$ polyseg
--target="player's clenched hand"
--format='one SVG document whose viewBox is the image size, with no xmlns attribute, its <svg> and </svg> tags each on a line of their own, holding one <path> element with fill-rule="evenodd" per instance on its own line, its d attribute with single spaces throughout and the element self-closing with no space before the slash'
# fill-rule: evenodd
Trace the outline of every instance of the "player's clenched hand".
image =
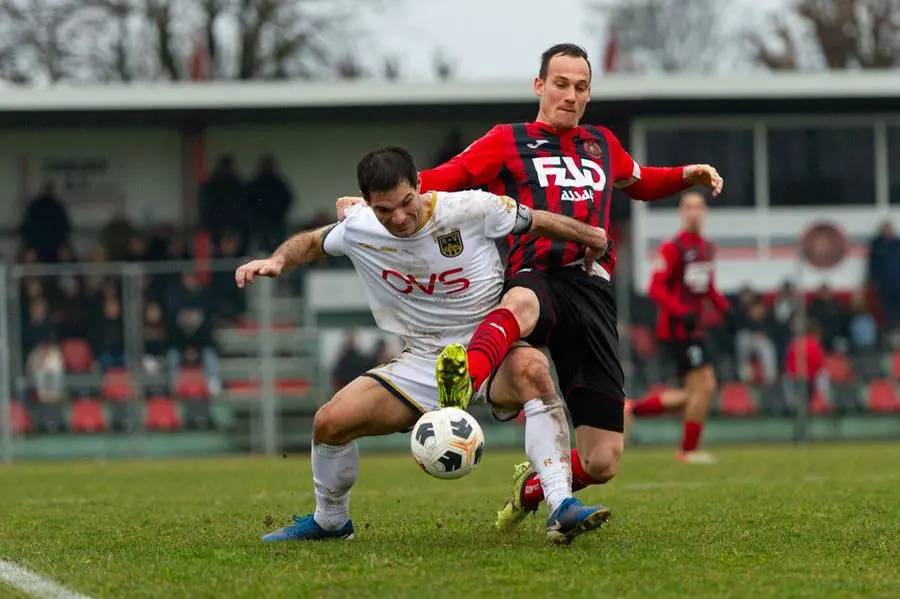
<svg viewBox="0 0 900 599">
<path fill-rule="evenodd" d="M 584 264 L 586 271 L 590 274 L 593 270 L 593 265 L 595 261 L 605 255 L 608 249 L 608 239 L 606 231 L 602 228 L 597 227 L 594 232 L 595 239 L 591 244 L 586 246 Z"/>
<path fill-rule="evenodd" d="M 344 221 L 346 210 L 357 204 L 364 203 L 364 199 L 360 197 L 341 197 L 336 200 L 336 206 L 338 221 Z"/>
<path fill-rule="evenodd" d="M 711 188 L 713 197 L 718 196 L 722 191 L 724 184 L 724 180 L 719 174 L 715 168 L 706 164 L 695 164 L 684 167 L 683 176 L 684 180 L 694 185 L 703 185 Z"/>
<path fill-rule="evenodd" d="M 238 288 L 244 288 L 247 283 L 252 283 L 255 276 L 272 277 L 276 277 L 280 275 L 284 267 L 284 263 L 282 259 L 273 257 L 270 258 L 254 260 L 241 266 L 236 270 L 235 277 L 236 283 Z"/>
</svg>

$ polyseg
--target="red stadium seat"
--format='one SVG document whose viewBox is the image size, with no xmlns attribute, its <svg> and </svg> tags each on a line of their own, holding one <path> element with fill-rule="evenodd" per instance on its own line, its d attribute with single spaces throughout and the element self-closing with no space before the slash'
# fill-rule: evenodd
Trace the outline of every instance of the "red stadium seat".
<svg viewBox="0 0 900 599">
<path fill-rule="evenodd" d="M 206 399 L 209 394 L 207 380 L 201 368 L 182 368 L 177 376 L 176 385 L 176 395 L 184 399 Z"/>
<path fill-rule="evenodd" d="M 898 393 L 894 383 L 889 380 L 881 379 L 870 382 L 868 390 L 868 407 L 872 412 L 881 413 L 889 413 L 900 412 L 900 393 Z"/>
<path fill-rule="evenodd" d="M 283 379 L 276 381 L 276 393 L 282 395 L 300 396 L 308 394 L 311 389 L 311 385 L 309 381 L 305 379 Z"/>
<path fill-rule="evenodd" d="M 257 380 L 237 380 L 228 382 L 225 389 L 231 397 L 249 398 L 258 397 L 262 390 L 261 382 Z M 282 379 L 275 381 L 275 391 L 277 395 L 298 396 L 308 395 L 312 388 L 310 381 L 303 379 Z"/>
<path fill-rule="evenodd" d="M 91 398 L 83 398 L 72 401 L 71 410 L 72 429 L 77 432 L 91 433 L 96 432 L 105 432 L 108 427 L 107 419 L 102 404 L 99 400 Z"/>
<path fill-rule="evenodd" d="M 732 416 L 751 416 L 757 414 L 757 407 L 750 390 L 748 386 L 742 383 L 727 383 L 721 387 L 720 396 L 720 411 L 724 414 Z"/>
<path fill-rule="evenodd" d="M 87 341 L 82 338 L 62 339 L 59 344 L 63 357 L 65 366 L 67 371 L 73 373 L 78 373 L 91 372 L 94 360 L 91 348 Z"/>
<path fill-rule="evenodd" d="M 235 325 L 235 330 L 244 333 L 257 333 L 260 329 L 259 323 L 245 316 L 239 318 Z M 288 319 L 282 319 L 280 320 L 274 320 L 272 324 L 272 329 L 278 330 L 291 329 L 297 326 L 295 321 Z"/>
<path fill-rule="evenodd" d="M 146 421 L 146 426 L 148 430 L 158 430 L 163 431 L 180 429 L 183 425 L 177 406 L 174 401 L 167 397 L 152 397 L 147 399 L 145 414 Z"/>
<path fill-rule="evenodd" d="M 837 383 L 850 382 L 854 378 L 852 365 L 848 357 L 842 353 L 831 353 L 826 356 L 825 364 L 825 368 L 831 381 Z"/>
<path fill-rule="evenodd" d="M 11 401 L 10 405 L 11 427 L 12 434 L 17 435 L 26 433 L 31 431 L 31 424 L 29 415 L 22 402 L 16 401 Z M 2 411 L 0 411 L 0 425 L 2 425 Z"/>
<path fill-rule="evenodd" d="M 250 398 L 258 396 L 260 387 L 258 381 L 248 380 L 236 380 L 226 383 L 226 391 L 232 398 Z"/>
<path fill-rule="evenodd" d="M 101 385 L 101 394 L 104 399 L 112 401 L 128 401 L 133 395 L 133 388 L 129 373 L 124 368 L 110 368 L 103 377 Z"/>
</svg>

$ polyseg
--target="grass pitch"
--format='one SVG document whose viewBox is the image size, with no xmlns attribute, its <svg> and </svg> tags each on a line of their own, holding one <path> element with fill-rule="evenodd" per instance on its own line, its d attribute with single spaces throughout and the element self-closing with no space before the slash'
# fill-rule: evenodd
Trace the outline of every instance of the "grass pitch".
<svg viewBox="0 0 900 599">
<path fill-rule="evenodd" d="M 351 505 L 358 536 L 354 541 L 271 545 L 259 543 L 258 536 L 281 525 L 291 514 L 311 511 L 314 499 L 307 456 L 200 461 L 49 464 L 22 464 L 0 470 L 0 556 L 91 597 L 143 598 L 308 597 L 454 597 L 754 597 L 891 597 L 900 593 L 900 445 L 795 447 L 718 449 L 719 464 L 709 467 L 676 463 L 673 451 L 628 450 L 617 480 L 579 493 L 582 500 L 610 505 L 614 516 L 607 528 L 581 537 L 569 548 L 548 547 L 543 534 L 544 509 L 509 536 L 493 531 L 494 512 L 508 492 L 512 467 L 522 454 L 489 452 L 475 474 L 457 481 L 437 481 L 424 476 L 406 454 L 365 456 Z M 23 596 L 0 583 L 0 597 Z"/>
</svg>

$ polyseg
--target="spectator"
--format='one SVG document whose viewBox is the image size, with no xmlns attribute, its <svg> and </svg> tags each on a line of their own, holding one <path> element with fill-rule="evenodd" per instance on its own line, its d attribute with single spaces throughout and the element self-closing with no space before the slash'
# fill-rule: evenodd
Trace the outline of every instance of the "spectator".
<svg viewBox="0 0 900 599">
<path fill-rule="evenodd" d="M 798 311 L 799 301 L 794 285 L 789 281 L 785 281 L 773 301 L 771 314 L 773 325 L 772 336 L 776 346 L 779 362 L 783 361 L 791 336 L 791 323 Z"/>
<path fill-rule="evenodd" d="M 26 367 L 26 371 L 31 381 L 37 400 L 42 404 L 60 403 L 65 398 L 65 367 L 62 353 L 52 336 L 32 350 L 28 356 Z"/>
<path fill-rule="evenodd" d="M 261 158 L 256 177 L 249 185 L 247 193 L 254 231 L 253 236 L 257 251 L 271 253 L 286 238 L 288 215 L 294 200 L 292 190 L 278 171 L 274 158 L 268 155 Z"/>
<path fill-rule="evenodd" d="M 139 232 L 131 223 L 125 214 L 120 212 L 113 217 L 102 229 L 100 235 L 101 242 L 106 251 L 109 260 L 116 262 L 120 262 L 128 260 L 130 252 L 130 247 L 131 241 Z"/>
<path fill-rule="evenodd" d="M 166 357 L 169 347 L 169 341 L 161 306 L 154 302 L 148 302 L 145 307 L 143 327 L 143 340 L 144 344 L 143 359 L 144 371 L 149 375 L 156 375 L 162 371 L 166 361 Z"/>
<path fill-rule="evenodd" d="M 181 366 L 197 366 L 202 365 L 211 395 L 218 395 L 221 391 L 218 353 L 214 343 L 212 322 L 210 316 L 212 312 L 212 303 L 209 295 L 200 283 L 195 273 L 187 272 L 182 275 L 182 284 L 178 287 L 170 290 L 165 309 L 170 318 L 169 327 L 169 348 L 167 358 L 172 388 L 174 393 L 176 379 Z"/>
<path fill-rule="evenodd" d="M 50 317 L 49 305 L 46 299 L 40 296 L 31 298 L 28 304 L 27 315 L 22 331 L 23 355 L 27 358 L 38 346 L 51 342 L 55 335 L 54 329 Z"/>
<path fill-rule="evenodd" d="M 797 397 L 794 393 L 790 392 L 793 387 L 793 383 L 799 382 L 803 383 L 803 388 L 808 389 L 810 394 L 805 398 L 808 402 L 817 391 L 827 395 L 829 390 L 829 384 L 827 372 L 825 368 L 825 350 L 821 341 L 822 327 L 812 318 L 807 324 L 797 318 L 795 329 L 797 335 L 789 345 L 785 363 L 786 383 L 788 387 L 787 397 Z"/>
<path fill-rule="evenodd" d="M 829 285 L 823 284 L 810 304 L 809 309 L 809 315 L 819 323 L 818 327 L 824 347 L 829 351 L 838 350 L 845 350 L 847 346 L 847 331 L 850 315 L 848 309 L 840 304 Z"/>
<path fill-rule="evenodd" d="M 853 314 L 851 318 L 849 327 L 850 345 L 852 352 L 858 356 L 872 355 L 877 351 L 878 339 L 878 330 L 875 318 L 868 306 L 864 290 L 858 290 L 853 294 L 851 306 Z"/>
<path fill-rule="evenodd" d="M 46 182 L 39 195 L 32 200 L 27 207 L 19 229 L 24 246 L 34 249 L 40 262 L 55 263 L 59 258 L 59 249 L 68 242 L 71 231 L 71 225 L 68 213 L 64 205 L 56 194 L 52 182 Z"/>
<path fill-rule="evenodd" d="M 777 353 L 775 345 L 770 336 L 772 326 L 771 319 L 762 300 L 754 299 L 746 309 L 746 316 L 739 325 L 735 340 L 735 354 L 739 376 L 745 383 L 754 380 L 752 364 L 754 359 L 758 362 L 762 375 L 762 383 L 771 384 L 777 379 L 778 373 Z"/>
<path fill-rule="evenodd" d="M 871 242 L 868 269 L 868 282 L 877 294 L 885 320 L 885 329 L 890 332 L 900 328 L 900 239 L 895 234 L 891 221 L 886 221 L 882 225 L 877 236 Z"/>
<path fill-rule="evenodd" d="M 246 245 L 250 232 L 248 207 L 246 202 L 244 185 L 236 172 L 233 157 L 225 155 L 219 158 L 210 178 L 201 187 L 198 203 L 201 225 L 210 232 L 214 246 L 218 247 L 226 231 L 231 230 L 239 232 L 243 243 L 240 254 L 246 254 Z"/>
<path fill-rule="evenodd" d="M 374 366 L 372 357 L 365 355 L 358 347 L 355 333 L 351 332 L 347 334 L 343 346 L 336 361 L 332 374 L 333 388 L 338 389 L 344 386 Z"/>
<path fill-rule="evenodd" d="M 98 274 L 86 274 L 84 277 L 84 284 L 83 284 L 85 296 L 90 298 L 98 292 L 104 284 L 111 280 L 109 276 Z M 88 252 L 87 263 L 97 265 L 108 262 L 108 253 L 104 245 L 97 243 L 92 246 Z"/>
<path fill-rule="evenodd" d="M 211 289 L 215 304 L 215 315 L 226 323 L 235 323 L 238 317 L 246 311 L 246 293 L 235 285 L 233 269 L 218 269 L 212 273 Z M 239 257 L 238 252 L 240 244 L 235 234 L 227 234 L 222 239 L 218 251 L 218 259 L 237 261 Z"/>
<path fill-rule="evenodd" d="M 124 337 L 121 304 L 117 296 L 107 290 L 102 300 L 101 310 L 94 323 L 89 330 L 89 340 L 94 353 L 98 360 L 102 372 L 107 372 L 111 367 L 124 367 Z"/>
<path fill-rule="evenodd" d="M 143 262 L 149 259 L 148 252 L 149 248 L 147 239 L 141 232 L 137 232 L 128 239 L 126 255 L 124 259 L 128 262 Z"/>
<path fill-rule="evenodd" d="M 84 292 L 82 278 L 75 276 L 64 276 L 59 278 L 58 283 L 60 297 L 59 304 L 54 314 L 54 320 L 59 337 L 63 339 L 86 337 L 89 318 L 87 302 Z"/>
<path fill-rule="evenodd" d="M 24 307 L 21 315 L 24 322 L 30 320 L 35 300 L 48 300 L 44 291 L 43 282 L 39 277 L 25 277 L 21 280 L 20 301 L 20 305 Z"/>
</svg>

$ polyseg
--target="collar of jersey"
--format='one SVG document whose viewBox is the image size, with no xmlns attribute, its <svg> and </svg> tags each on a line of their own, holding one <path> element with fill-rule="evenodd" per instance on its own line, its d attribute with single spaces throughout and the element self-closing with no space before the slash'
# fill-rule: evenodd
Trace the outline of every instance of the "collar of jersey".
<svg viewBox="0 0 900 599">
<path fill-rule="evenodd" d="M 435 211 L 437 199 L 437 192 L 433 191 L 429 192 L 430 198 L 429 205 L 429 209 L 426 218 L 420 223 L 418 227 L 413 234 L 413 236 L 418 235 L 425 227 L 430 221 Z"/>
<path fill-rule="evenodd" d="M 532 123 L 541 129 L 546 132 L 559 137 L 565 137 L 570 135 L 574 135 L 579 126 L 574 127 L 568 130 L 559 130 L 554 128 L 549 124 L 537 121 L 535 121 Z"/>
</svg>

